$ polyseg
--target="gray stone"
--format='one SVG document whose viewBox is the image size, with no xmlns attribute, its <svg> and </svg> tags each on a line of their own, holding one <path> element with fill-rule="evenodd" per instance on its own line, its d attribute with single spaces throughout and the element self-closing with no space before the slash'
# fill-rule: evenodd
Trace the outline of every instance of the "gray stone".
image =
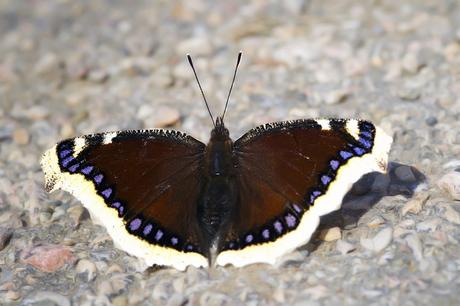
<svg viewBox="0 0 460 306">
<path fill-rule="evenodd" d="M 380 231 L 372 238 L 361 238 L 360 242 L 363 247 L 367 249 L 375 252 L 379 252 L 386 248 L 390 243 L 392 241 L 393 229 L 390 227 L 386 227 Z"/>
<path fill-rule="evenodd" d="M 460 172 L 456 171 L 451 171 L 443 176 L 438 182 L 438 186 L 443 190 L 448 193 L 451 198 L 455 200 L 460 200 Z"/>
</svg>

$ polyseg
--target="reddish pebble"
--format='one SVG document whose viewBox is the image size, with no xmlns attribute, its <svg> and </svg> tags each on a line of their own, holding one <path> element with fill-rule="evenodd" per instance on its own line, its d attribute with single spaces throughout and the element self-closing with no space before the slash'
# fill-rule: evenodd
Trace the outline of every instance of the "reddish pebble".
<svg viewBox="0 0 460 306">
<path fill-rule="evenodd" d="M 75 259 L 69 247 L 58 245 L 43 245 L 41 246 L 37 246 L 23 252 L 21 257 L 25 263 L 31 265 L 40 271 L 47 272 L 51 273 L 56 271 L 67 263 L 72 263 Z"/>
</svg>

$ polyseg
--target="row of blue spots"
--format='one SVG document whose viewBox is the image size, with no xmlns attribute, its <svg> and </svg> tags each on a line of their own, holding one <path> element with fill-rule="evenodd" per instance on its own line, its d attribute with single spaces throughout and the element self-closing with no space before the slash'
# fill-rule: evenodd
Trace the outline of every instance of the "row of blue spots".
<svg viewBox="0 0 460 306">
<path fill-rule="evenodd" d="M 143 221 L 143 219 L 139 217 L 135 217 L 129 222 L 127 226 L 130 232 L 140 236 L 149 241 L 155 242 L 157 244 L 178 247 L 180 243 L 180 239 L 176 236 L 172 235 L 167 235 L 165 230 L 161 228 L 153 223 L 148 221 Z M 187 251 L 195 251 L 199 248 L 189 243 L 183 248 Z"/>
<path fill-rule="evenodd" d="M 335 174 L 342 164 L 351 158 L 355 156 L 362 156 L 370 151 L 373 144 L 373 135 L 371 131 L 374 127 L 369 123 L 364 122 L 360 126 L 359 140 L 358 141 L 361 146 L 355 145 L 348 143 L 348 150 L 340 150 L 338 154 L 340 159 L 331 159 L 329 162 L 330 171 L 331 169 Z M 333 179 L 333 176 L 327 174 L 323 174 L 319 177 L 322 189 L 326 189 Z M 312 204 L 323 192 L 315 190 L 310 192 L 309 199 L 309 204 Z M 342 160 L 342 162 L 338 160 Z"/>
<path fill-rule="evenodd" d="M 72 144 L 68 143 L 64 143 L 58 146 L 58 154 L 60 165 L 70 173 L 75 173 L 77 170 L 88 178 L 92 180 L 96 188 L 100 193 L 106 202 L 108 202 L 113 194 L 113 190 L 111 187 L 107 187 L 101 191 L 99 188 L 103 185 L 104 175 L 95 171 L 95 167 L 91 165 L 85 164 L 81 161 L 79 161 L 75 158 L 73 156 Z M 118 214 L 121 218 L 123 216 L 125 211 L 125 207 L 119 201 L 115 201 L 111 204 L 109 203 L 109 207 L 115 208 L 118 212 Z"/>
<path fill-rule="evenodd" d="M 300 206 L 296 204 L 292 204 L 293 209 L 296 213 L 287 212 L 281 217 L 272 222 L 271 224 L 263 227 L 257 234 L 249 233 L 244 234 L 241 239 L 238 239 L 243 243 L 239 243 L 238 240 L 232 241 L 228 242 L 225 249 L 239 249 L 245 246 L 262 242 L 273 241 L 277 238 L 281 236 L 288 231 L 294 229 L 299 223 L 300 218 L 303 211 Z"/>
</svg>

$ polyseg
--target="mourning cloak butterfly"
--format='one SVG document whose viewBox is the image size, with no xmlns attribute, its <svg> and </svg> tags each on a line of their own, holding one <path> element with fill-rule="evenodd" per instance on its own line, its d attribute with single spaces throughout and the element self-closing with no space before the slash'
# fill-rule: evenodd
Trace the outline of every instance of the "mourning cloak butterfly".
<svg viewBox="0 0 460 306">
<path fill-rule="evenodd" d="M 242 266 L 259 262 L 271 263 L 284 254 L 308 242 L 318 225 L 320 217 L 338 209 L 346 192 L 364 174 L 375 171 L 386 172 L 387 158 L 392 139 L 369 121 L 340 119 L 298 120 L 272 123 L 253 128 L 233 143 L 223 121 L 241 56 L 240 52 L 223 115 L 214 121 L 204 94 L 203 97 L 214 125 L 210 140 L 207 145 L 183 133 L 171 130 L 154 130 L 122 131 L 89 135 L 62 141 L 46 152 L 41 160 L 47 192 L 61 189 L 70 192 L 83 203 L 95 221 L 105 226 L 117 246 L 128 253 L 144 259 L 148 265 L 166 265 L 182 270 L 188 266 L 205 267 L 210 264 L 211 248 L 216 250 L 215 264 Z M 188 57 L 202 94 L 203 93 L 192 62 Z"/>
</svg>

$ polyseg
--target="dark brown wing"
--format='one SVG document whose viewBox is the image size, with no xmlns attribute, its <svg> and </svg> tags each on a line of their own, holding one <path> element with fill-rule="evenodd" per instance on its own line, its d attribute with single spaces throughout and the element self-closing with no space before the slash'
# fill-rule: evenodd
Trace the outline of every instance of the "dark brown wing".
<svg viewBox="0 0 460 306">
<path fill-rule="evenodd" d="M 79 198 L 92 214 L 106 226 L 116 244 L 129 253 L 145 258 L 149 264 L 163 264 L 183 268 L 186 264 L 205 265 L 208 250 L 203 248 L 203 239 L 196 219 L 197 201 L 201 188 L 201 170 L 205 145 L 189 136 L 173 131 L 152 130 L 148 131 L 131 131 L 91 135 L 63 141 L 45 155 L 42 164 L 58 164 L 54 168 L 43 166 L 47 179 L 48 190 L 60 188 L 69 191 Z"/>
<path fill-rule="evenodd" d="M 343 197 L 354 182 L 367 172 L 383 170 L 391 140 L 381 132 L 377 133 L 374 125 L 366 121 L 348 120 L 300 120 L 289 122 L 282 122 L 255 128 L 234 143 L 234 152 L 239 198 L 230 227 L 222 236 L 219 248 L 221 252 L 216 260 L 218 264 L 232 263 L 239 266 L 254 262 L 272 262 L 281 255 L 308 241 L 321 216 L 339 208 Z"/>
</svg>

